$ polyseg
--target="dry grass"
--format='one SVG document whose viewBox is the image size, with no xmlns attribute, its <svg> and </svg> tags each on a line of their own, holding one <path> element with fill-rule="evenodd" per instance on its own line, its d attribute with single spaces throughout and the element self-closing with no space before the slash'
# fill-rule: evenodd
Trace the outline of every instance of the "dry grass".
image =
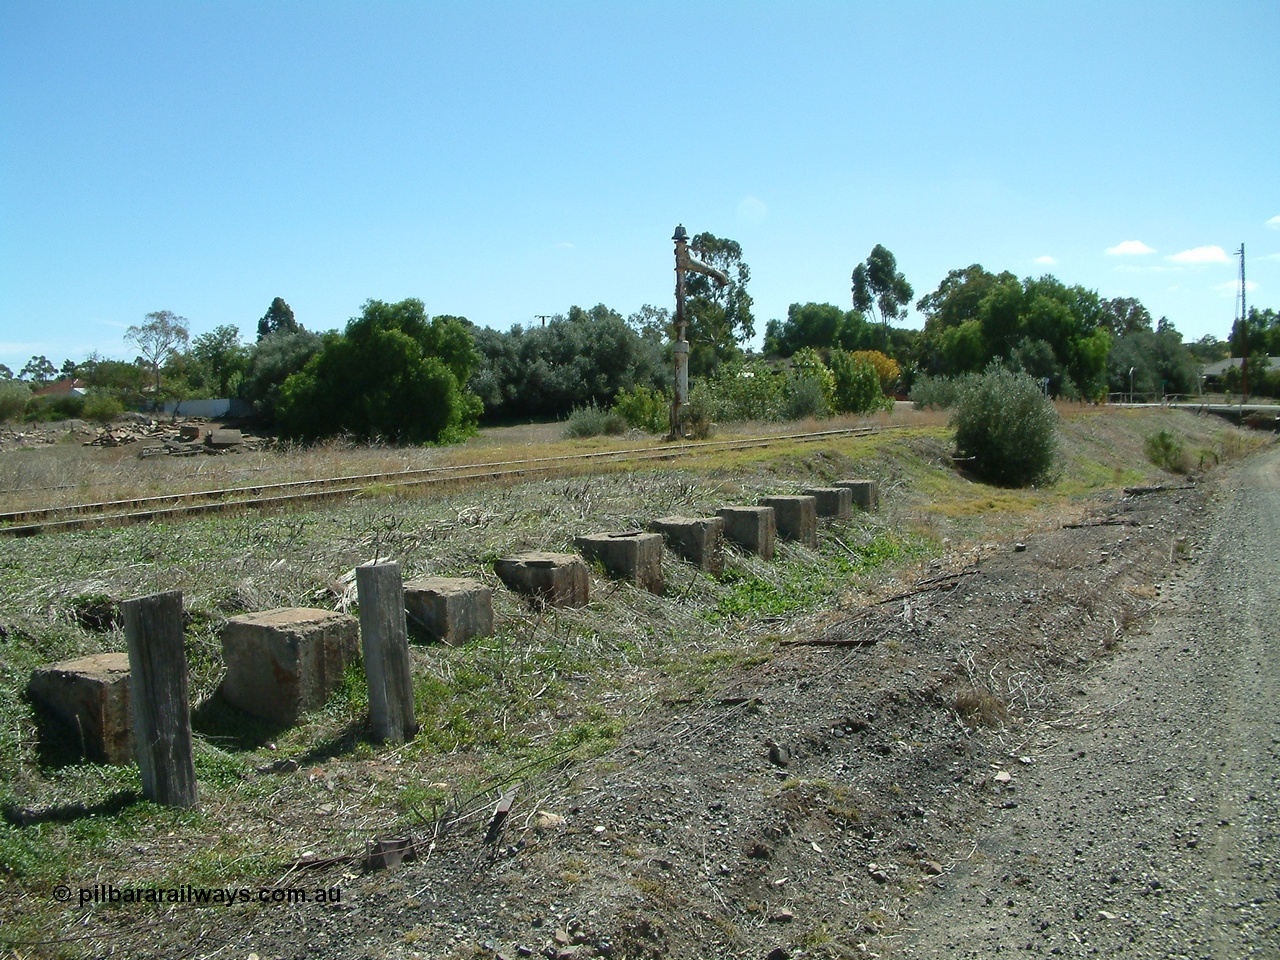
<svg viewBox="0 0 1280 960">
<path fill-rule="evenodd" d="M 1073 513 L 1114 475 L 1157 476 L 1141 458 L 1141 440 L 1158 422 L 1225 451 L 1235 431 L 1188 417 L 1111 422 L 1091 413 L 1064 422 L 1064 445 L 1077 453 L 1059 486 L 1005 499 L 955 473 L 938 414 L 892 418 L 910 428 L 890 434 L 779 446 L 763 456 L 714 453 L 678 466 L 402 495 L 376 484 L 350 503 L 307 512 L 233 515 L 13 541 L 0 554 L 0 809 L 0 878 L 15 894 L 0 901 L 0 918 L 33 931 L 74 921 L 50 896 L 51 885 L 79 876 L 222 883 L 233 877 L 272 878 L 304 851 L 349 852 L 378 830 L 416 824 L 442 806 L 457 807 L 519 777 L 599 752 L 664 698 L 712 695 L 822 611 L 858 605 L 935 554 L 958 556 L 979 542 Z M 493 559 L 521 549 L 571 550 L 574 534 L 641 527 L 665 514 L 697 515 L 843 476 L 875 477 L 881 484 L 882 513 L 826 529 L 816 551 L 787 546 L 772 564 L 736 554 L 722 581 L 667 557 L 665 597 L 596 578 L 592 604 L 579 610 L 534 611 L 505 590 L 495 589 L 497 635 L 454 648 L 414 644 L 413 659 L 420 737 L 392 752 L 365 739 L 363 677 L 355 670 L 325 708 L 290 730 L 268 730 L 218 706 L 221 622 L 230 615 L 285 605 L 351 609 L 353 567 L 378 556 L 397 560 L 405 575 L 475 576 L 494 586 Z M 137 771 L 84 764 L 55 747 L 22 691 L 34 666 L 125 646 L 120 627 L 102 614 L 114 600 L 171 589 L 184 592 L 202 810 L 181 815 L 134 802 Z M 250 482 L 443 463 L 652 444 L 652 437 L 546 443 L 546 427 L 491 430 L 463 448 L 414 450 L 325 448 L 173 461 L 81 447 L 0 453 L 0 486 L 11 487 L 19 475 L 53 481 L 85 469 L 94 484 L 113 491 L 252 475 Z M 999 725 L 1009 707 L 974 673 L 954 705 L 960 715 Z M 1013 707 L 1037 694 L 1029 678 L 1011 678 L 1001 686 Z M 280 823 L 273 810 L 322 810 L 322 815 Z M 44 818 L 37 829 L 15 823 L 30 813 Z M 298 769 L 276 772 L 279 760 L 295 760 Z"/>
</svg>

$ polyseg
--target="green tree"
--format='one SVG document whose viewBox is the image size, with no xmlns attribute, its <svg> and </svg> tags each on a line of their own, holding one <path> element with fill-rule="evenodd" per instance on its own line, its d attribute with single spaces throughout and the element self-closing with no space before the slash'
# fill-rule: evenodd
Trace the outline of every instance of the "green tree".
<svg viewBox="0 0 1280 960">
<path fill-rule="evenodd" d="M 322 339 L 318 334 L 300 328 L 294 332 L 283 331 L 271 334 L 257 341 L 250 351 L 239 389 L 239 396 L 253 405 L 256 416 L 269 425 L 275 423 L 280 391 L 288 377 L 303 370 L 310 359 L 319 352 L 323 344 Z"/>
<path fill-rule="evenodd" d="M 556 315 L 545 325 L 526 329 L 518 325 L 505 333 L 478 327 L 472 330 L 481 361 L 469 384 L 484 402 L 487 422 L 565 417 L 573 408 L 609 408 L 619 391 L 641 387 L 667 389 L 671 382 L 670 351 L 660 330 L 663 314 L 659 310 L 628 321 L 602 303 L 588 310 L 573 305 L 566 315 Z"/>
<path fill-rule="evenodd" d="M 281 389 L 277 418 L 284 435 L 308 441 L 345 432 L 366 440 L 380 438 L 399 443 L 456 442 L 474 431 L 483 405 L 465 386 L 478 360 L 468 324 L 458 318 L 439 316 L 429 320 L 421 300 L 410 299 L 391 304 L 370 299 L 359 317 L 350 320 L 344 334 L 326 334 L 321 351 L 308 362 L 304 370 L 287 378 Z"/>
<path fill-rule="evenodd" d="M 1114 337 L 1121 337 L 1134 333 L 1153 330 L 1153 322 L 1149 311 L 1135 298 L 1118 298 L 1102 301 L 1102 323 Z"/>
<path fill-rule="evenodd" d="M 864 314 L 878 315 L 878 319 L 883 329 L 883 346 L 886 353 L 890 350 L 889 323 L 906 315 L 906 307 L 913 295 L 913 290 L 902 272 L 898 270 L 895 256 L 884 245 L 876 244 L 867 259 L 854 268 L 851 280 L 854 309 Z"/>
<path fill-rule="evenodd" d="M 879 340 L 861 312 L 845 311 L 835 305 L 812 303 L 790 304 L 786 321 L 770 320 L 766 328 L 764 353 L 787 357 L 807 347 L 823 350 L 837 347 L 847 350 L 870 349 Z"/>
<path fill-rule="evenodd" d="M 153 385 L 158 399 L 161 387 L 161 373 L 164 362 L 187 345 L 189 338 L 189 324 L 187 320 L 167 310 L 146 314 L 146 324 L 127 327 L 124 340 L 135 345 L 142 359 L 153 370 L 154 380 Z"/>
<path fill-rule="evenodd" d="M 693 238 L 689 248 L 697 258 L 721 271 L 730 278 L 730 283 L 719 288 L 709 276 L 691 272 L 686 275 L 686 315 L 689 321 L 690 361 L 690 376 L 706 375 L 724 361 L 742 356 L 741 344 L 755 335 L 753 301 L 746 288 L 751 275 L 740 245 L 735 241 L 704 232 Z"/>
<path fill-rule="evenodd" d="M 258 321 L 256 338 L 260 341 L 269 336 L 280 333 L 297 333 L 302 329 L 295 319 L 292 309 L 281 297 L 275 297 L 272 302 L 266 314 Z"/>
<path fill-rule="evenodd" d="M 197 336 L 192 340 L 190 352 L 196 362 L 202 369 L 202 378 L 217 397 L 229 398 L 235 395 L 248 365 L 249 352 L 241 340 L 238 328 L 233 325 L 220 325 L 210 332 Z"/>
<path fill-rule="evenodd" d="M 1212 334 L 1207 334 L 1185 346 L 1197 363 L 1207 365 L 1226 359 L 1230 356 L 1230 342 L 1220 340 Z"/>
<path fill-rule="evenodd" d="M 20 373 L 20 378 L 41 385 L 47 384 L 57 374 L 57 370 L 51 362 L 44 355 L 32 357 L 23 368 Z"/>
<path fill-rule="evenodd" d="M 95 352 L 90 354 L 79 366 L 81 376 L 89 386 L 90 393 L 113 397 L 126 407 L 136 407 L 141 403 L 146 380 L 146 371 L 137 364 L 103 358 Z"/>
</svg>

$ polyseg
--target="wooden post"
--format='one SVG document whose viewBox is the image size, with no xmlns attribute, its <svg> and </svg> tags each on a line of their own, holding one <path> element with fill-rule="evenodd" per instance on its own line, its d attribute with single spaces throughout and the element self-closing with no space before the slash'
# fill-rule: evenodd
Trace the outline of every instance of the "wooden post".
<svg viewBox="0 0 1280 960">
<path fill-rule="evenodd" d="M 399 743 L 414 736 L 418 729 L 414 713 L 414 698 L 410 666 L 403 584 L 399 564 L 388 562 L 360 565 L 356 569 L 361 640 L 369 693 L 370 715 L 373 736 L 380 741 Z"/>
<path fill-rule="evenodd" d="M 184 645 L 181 591 L 173 591 L 127 601 L 121 604 L 128 649 L 136 753 L 145 797 L 159 804 L 182 807 L 194 806 L 198 798 L 193 758 L 188 691 L 187 664 Z"/>
</svg>

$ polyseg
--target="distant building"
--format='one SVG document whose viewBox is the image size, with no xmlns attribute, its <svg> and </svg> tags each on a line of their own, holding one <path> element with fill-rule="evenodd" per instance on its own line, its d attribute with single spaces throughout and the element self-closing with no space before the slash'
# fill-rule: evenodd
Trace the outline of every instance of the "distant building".
<svg viewBox="0 0 1280 960">
<path fill-rule="evenodd" d="M 82 397 L 87 394 L 88 384 L 81 379 L 68 377 L 57 380 L 40 389 L 33 391 L 32 397 L 46 397 L 53 398 L 63 396 L 77 396 Z"/>
<path fill-rule="evenodd" d="M 1202 373 L 1204 389 L 1211 391 L 1218 391 L 1228 371 L 1234 369 L 1238 370 L 1243 365 L 1243 358 L 1233 357 L 1204 366 Z M 1268 356 L 1266 365 L 1267 369 L 1280 369 L 1280 357 Z"/>
</svg>

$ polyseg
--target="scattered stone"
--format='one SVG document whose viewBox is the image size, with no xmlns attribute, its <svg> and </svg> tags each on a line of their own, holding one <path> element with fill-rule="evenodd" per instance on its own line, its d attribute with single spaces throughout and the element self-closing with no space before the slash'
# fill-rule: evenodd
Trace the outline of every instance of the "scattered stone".
<svg viewBox="0 0 1280 960">
<path fill-rule="evenodd" d="M 944 871 L 942 865 L 935 861 L 925 860 L 920 863 L 921 868 L 925 874 L 932 876 L 940 876 Z"/>
</svg>

